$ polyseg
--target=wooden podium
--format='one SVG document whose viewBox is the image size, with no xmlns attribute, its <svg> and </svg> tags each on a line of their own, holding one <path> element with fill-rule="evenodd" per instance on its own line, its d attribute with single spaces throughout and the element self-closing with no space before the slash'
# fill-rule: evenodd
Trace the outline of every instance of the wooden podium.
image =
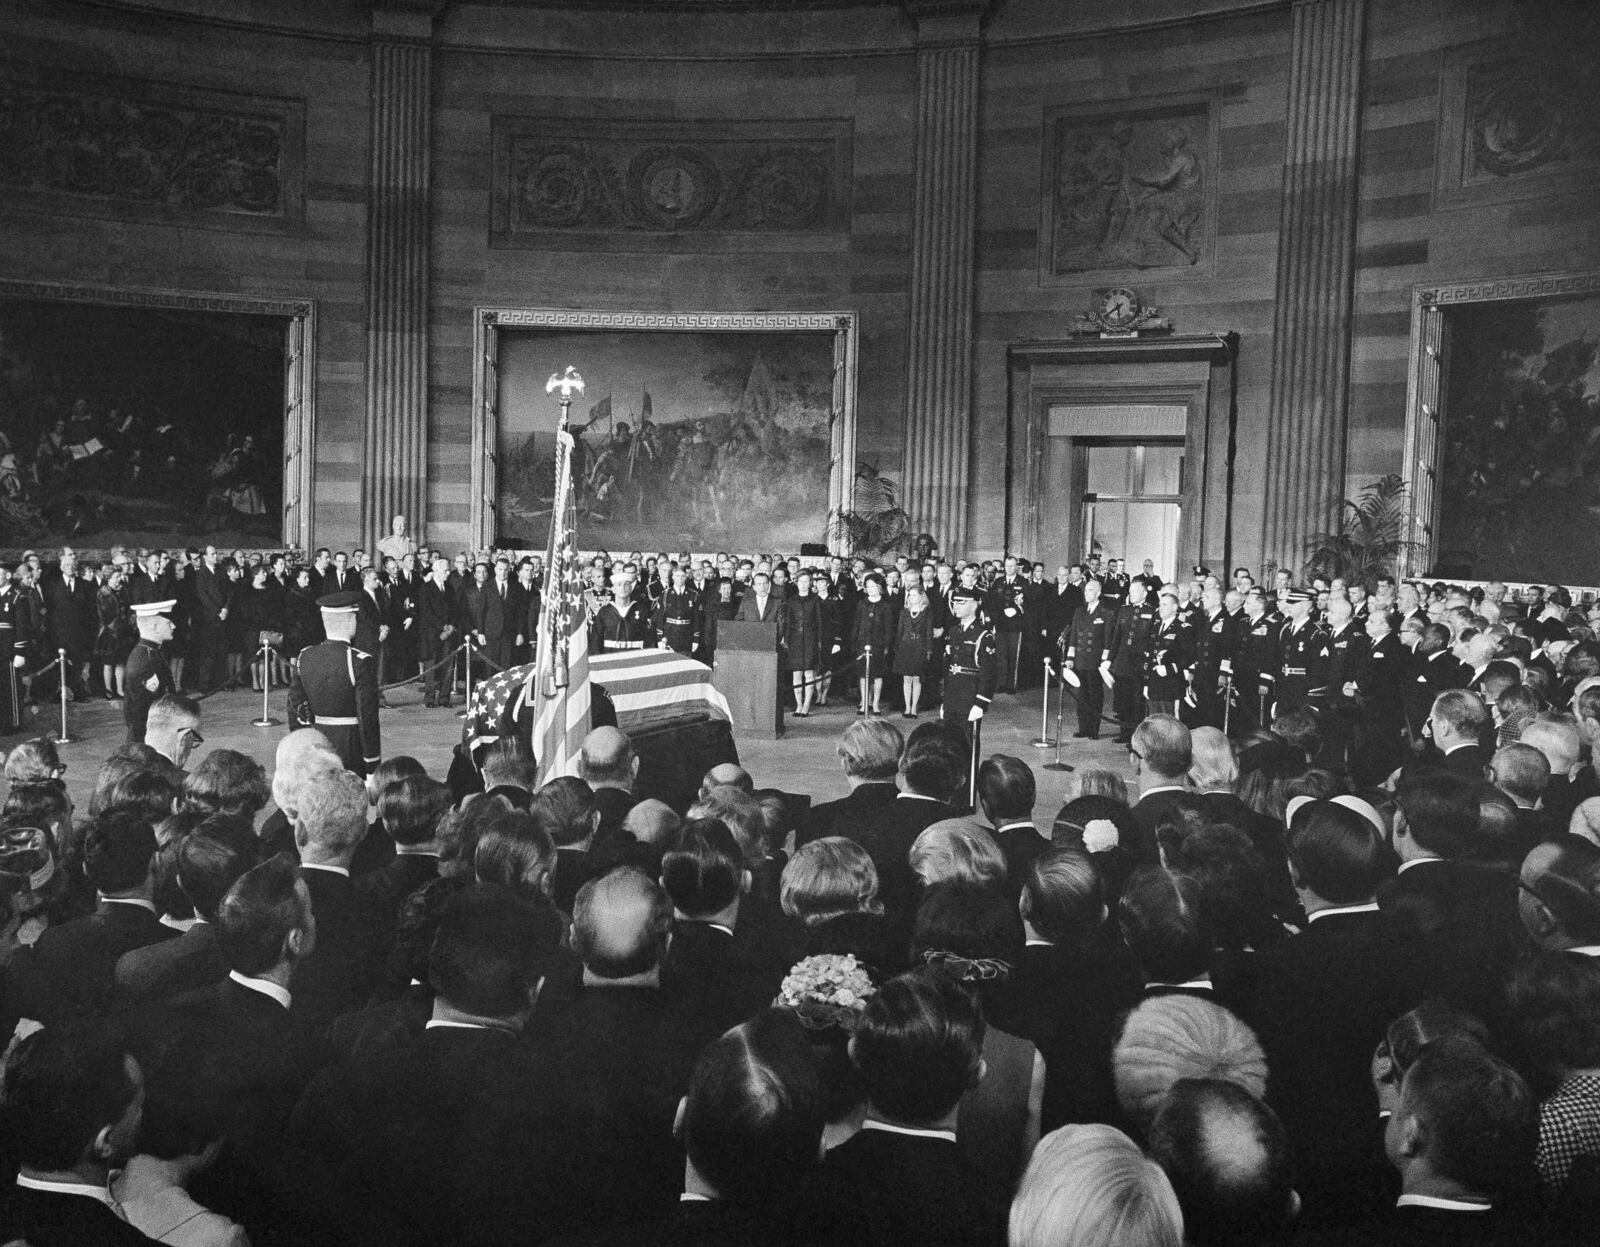
<svg viewBox="0 0 1600 1247">
<path fill-rule="evenodd" d="M 718 627 L 713 684 L 728 701 L 734 735 L 746 734 L 759 739 L 775 739 L 783 735 L 783 707 L 779 691 L 779 667 L 776 623 L 720 621 Z"/>
</svg>

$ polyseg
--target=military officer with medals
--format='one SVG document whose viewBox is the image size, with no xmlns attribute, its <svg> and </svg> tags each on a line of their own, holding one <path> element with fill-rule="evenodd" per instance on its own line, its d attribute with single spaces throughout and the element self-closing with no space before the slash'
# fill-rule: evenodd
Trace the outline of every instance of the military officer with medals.
<svg viewBox="0 0 1600 1247">
<path fill-rule="evenodd" d="M 1112 652 L 1115 640 L 1114 613 L 1101 599 L 1101 583 L 1091 580 L 1084 585 L 1084 603 L 1075 614 L 1069 627 L 1060 639 L 1064 646 L 1066 681 L 1076 687 L 1078 727 L 1075 737 L 1083 739 L 1097 739 L 1104 706 L 1105 685 L 1113 683 Z"/>
<path fill-rule="evenodd" d="M 1112 663 L 1114 712 L 1119 724 L 1117 744 L 1130 745 L 1133 731 L 1144 718 L 1143 685 L 1147 657 L 1157 620 L 1156 607 L 1143 577 L 1133 577 L 1128 584 L 1128 600 L 1116 613 Z"/>
<path fill-rule="evenodd" d="M 1312 620 L 1313 596 L 1309 590 L 1293 587 L 1279 593 L 1279 605 L 1286 611 L 1287 619 L 1279 634 L 1279 666 L 1275 689 L 1277 697 L 1276 714 L 1320 701 L 1327 692 L 1330 661 L 1330 652 L 1327 633 Z"/>
<path fill-rule="evenodd" d="M 1237 656 L 1234 663 L 1234 684 L 1238 691 L 1237 718 L 1231 719 L 1229 726 L 1239 734 L 1270 724 L 1274 689 L 1278 666 L 1278 636 L 1283 622 L 1273 620 L 1267 609 L 1266 593 L 1260 586 L 1252 586 L 1245 592 L 1242 617 L 1240 621 Z"/>
<path fill-rule="evenodd" d="M 1404 698 L 1412 657 L 1396 629 L 1397 616 L 1375 605 L 1367 614 L 1365 630 L 1370 646 L 1368 659 L 1356 682 L 1357 724 L 1354 773 L 1357 782 L 1363 786 L 1379 784 L 1406 760 Z"/>
<path fill-rule="evenodd" d="M 1145 671 L 1145 694 L 1149 714 L 1165 714 L 1176 717 L 1178 704 L 1185 692 L 1186 680 L 1188 636 L 1178 618 L 1179 604 L 1176 592 L 1168 587 L 1160 592 L 1158 600 L 1158 617 L 1150 642 Z"/>
<path fill-rule="evenodd" d="M 288 694 L 289 728 L 315 727 L 325 734 L 349 771 L 365 776 L 377 766 L 382 756 L 379 723 L 379 690 L 376 658 L 352 645 L 360 601 L 359 591 L 334 592 L 318 599 L 326 640 L 302 650 Z"/>
<path fill-rule="evenodd" d="M 661 597 L 655 612 L 654 629 L 666 647 L 680 654 L 689 655 L 701 644 L 702 633 L 700 595 L 689 587 L 685 568 L 674 563 L 671 572 L 671 585 Z"/>
<path fill-rule="evenodd" d="M 1237 628 L 1233 619 L 1224 609 L 1222 591 L 1214 579 L 1208 577 L 1202 592 L 1201 607 L 1192 628 L 1192 649 L 1193 665 L 1190 686 L 1187 694 L 1184 719 L 1192 727 L 1205 726 L 1222 728 L 1226 715 L 1226 700 L 1232 685 L 1234 660 L 1237 652 Z"/>
<path fill-rule="evenodd" d="M 138 603 L 132 607 L 139 637 L 128 657 L 125 670 L 124 716 L 128 731 L 127 743 L 140 743 L 144 741 L 149 708 L 160 698 L 177 690 L 163 647 L 173 639 L 175 625 L 172 616 L 176 599 Z"/>
<path fill-rule="evenodd" d="M 978 725 L 995 695 L 999 681 L 999 658 L 994 632 L 978 619 L 978 608 L 982 596 L 979 590 L 962 586 L 952 591 L 950 604 L 956 621 L 947 633 L 945 687 L 940 716 L 946 720 L 969 725 L 968 733 L 977 748 Z"/>
</svg>

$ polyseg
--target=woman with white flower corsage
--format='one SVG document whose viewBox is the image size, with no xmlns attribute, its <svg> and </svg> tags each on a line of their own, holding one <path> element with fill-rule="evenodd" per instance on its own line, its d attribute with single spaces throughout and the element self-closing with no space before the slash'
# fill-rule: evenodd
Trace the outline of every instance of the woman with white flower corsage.
<svg viewBox="0 0 1600 1247">
<path fill-rule="evenodd" d="M 833 1147 L 849 1138 L 860 1128 L 865 1109 L 865 1093 L 860 1077 L 848 1054 L 849 1040 L 867 1003 L 877 992 L 876 982 L 867 967 L 850 954 L 823 954 L 801 958 L 785 977 L 773 1005 L 792 1014 L 802 1024 L 822 1077 L 825 1146 Z"/>
<path fill-rule="evenodd" d="M 1133 841 L 1133 816 L 1125 798 L 1125 788 L 1120 778 L 1111 773 L 1090 770 L 1077 777 L 1079 794 L 1065 804 L 1057 814 L 1052 830 L 1052 842 L 1055 846 L 1082 850 L 1091 855 L 1105 885 L 1108 903 L 1114 904 L 1133 865 L 1127 846 Z"/>
</svg>

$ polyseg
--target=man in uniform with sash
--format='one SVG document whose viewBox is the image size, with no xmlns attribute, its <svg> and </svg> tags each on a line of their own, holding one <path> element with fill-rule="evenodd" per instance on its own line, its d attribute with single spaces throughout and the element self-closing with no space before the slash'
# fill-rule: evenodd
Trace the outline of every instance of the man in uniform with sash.
<svg viewBox="0 0 1600 1247">
<path fill-rule="evenodd" d="M 948 721 L 969 725 L 968 732 L 977 750 L 978 725 L 991 702 L 999 684 L 999 657 L 994 632 L 977 619 L 982 593 L 975 588 L 959 587 L 951 592 L 951 605 L 956 622 L 949 631 L 946 646 L 947 659 L 944 697 L 940 716 Z"/>
<path fill-rule="evenodd" d="M 325 734 L 348 770 L 364 776 L 377 766 L 382 757 L 379 723 L 379 690 L 376 658 L 352 645 L 361 593 L 352 590 L 332 593 L 317 599 L 327 640 L 302 650 L 288 695 L 290 730 L 313 726 Z"/>
</svg>

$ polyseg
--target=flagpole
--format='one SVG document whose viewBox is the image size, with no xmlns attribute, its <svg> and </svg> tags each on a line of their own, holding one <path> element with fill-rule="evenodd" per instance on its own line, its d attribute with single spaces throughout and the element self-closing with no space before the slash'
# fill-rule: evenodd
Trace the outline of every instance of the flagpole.
<svg viewBox="0 0 1600 1247">
<path fill-rule="evenodd" d="M 583 378 L 569 365 L 564 372 L 552 375 L 546 385 L 547 394 L 559 393 L 555 484 L 536 652 L 530 701 L 537 708 L 537 698 L 566 698 L 569 681 L 566 629 L 562 626 L 565 611 L 558 609 L 565 590 L 565 580 L 576 552 L 568 548 L 572 539 L 572 461 L 573 437 L 570 427 L 570 410 L 573 394 L 583 392 Z M 552 760 L 540 757 L 541 768 L 548 768 Z"/>
</svg>

